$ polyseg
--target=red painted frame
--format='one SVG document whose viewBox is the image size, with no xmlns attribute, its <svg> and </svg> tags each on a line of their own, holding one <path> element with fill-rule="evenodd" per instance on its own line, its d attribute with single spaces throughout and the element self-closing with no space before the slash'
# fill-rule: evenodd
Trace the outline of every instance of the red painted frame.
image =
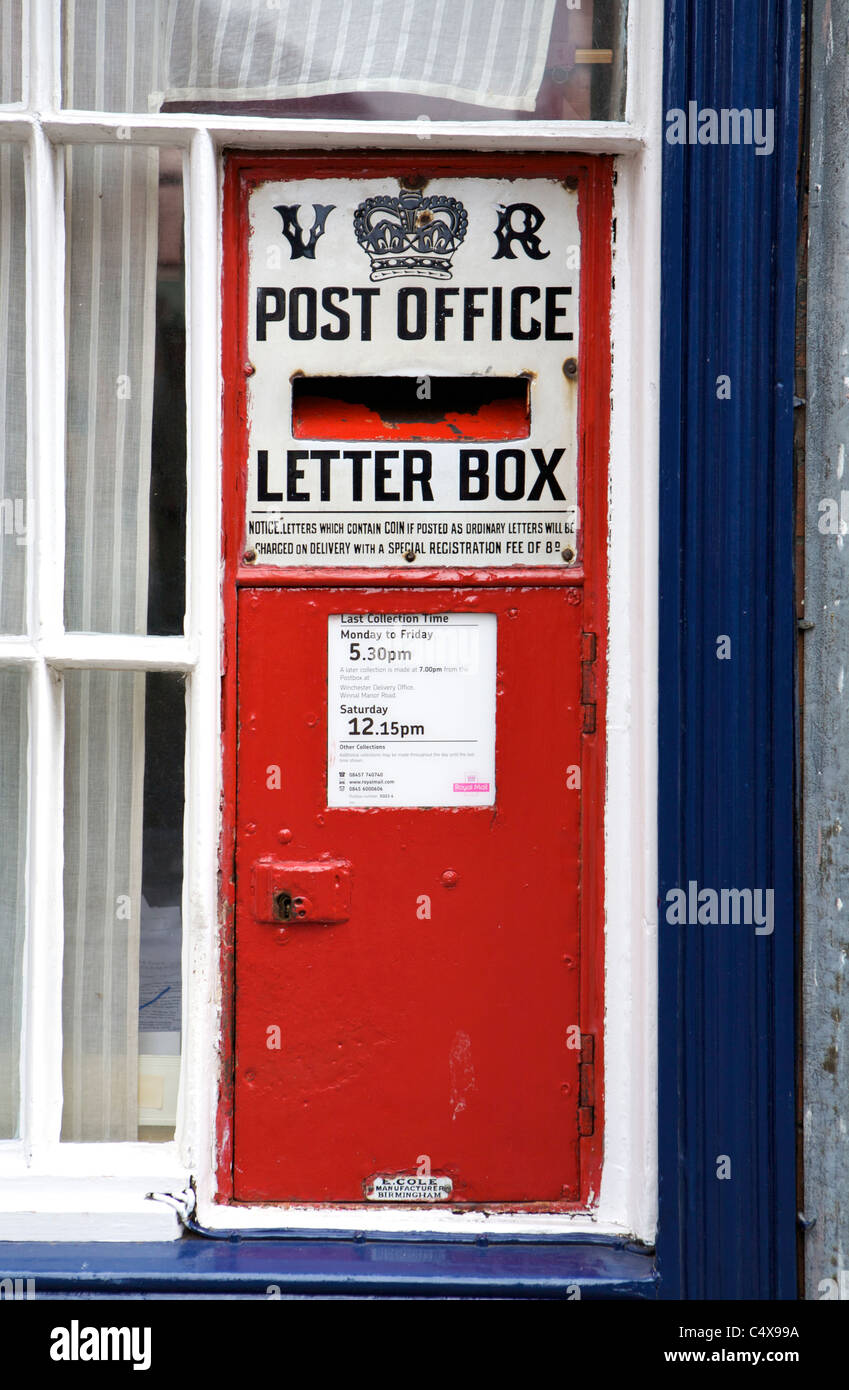
<svg viewBox="0 0 849 1390">
<path fill-rule="evenodd" d="M 223 452 L 222 540 L 224 633 L 222 657 L 222 816 L 219 864 L 219 909 L 222 1006 L 221 1059 L 216 1136 L 218 1200 L 233 1201 L 233 1132 L 235 833 L 237 726 L 236 603 L 239 586 L 382 588 L 386 586 L 446 587 L 583 586 L 585 628 L 598 636 L 593 676 L 597 713 L 595 732 L 584 735 L 581 835 L 581 1025 L 595 1036 L 595 1133 L 581 1140 L 581 1199 L 545 1210 L 585 1208 L 599 1192 L 604 1138 L 604 835 L 608 605 L 607 589 L 611 245 L 613 202 L 613 160 L 607 156 L 384 152 L 347 155 L 317 151 L 284 155 L 230 154 L 226 159 L 223 214 L 222 298 Z M 400 173 L 428 178 L 461 176 L 577 178 L 581 237 L 581 282 L 579 318 L 578 498 L 581 521 L 581 563 L 567 570 L 544 567 L 456 569 L 389 569 L 281 568 L 242 564 L 247 478 L 247 408 L 245 382 L 252 369 L 247 350 L 248 197 L 255 186 L 270 179 L 396 176 Z"/>
</svg>

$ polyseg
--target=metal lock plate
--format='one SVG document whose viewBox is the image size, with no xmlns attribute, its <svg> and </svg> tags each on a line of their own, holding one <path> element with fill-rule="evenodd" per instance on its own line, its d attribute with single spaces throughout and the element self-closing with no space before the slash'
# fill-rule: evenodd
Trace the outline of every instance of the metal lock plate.
<svg viewBox="0 0 849 1390">
<path fill-rule="evenodd" d="M 349 920 L 351 896 L 351 865 L 348 861 L 330 858 L 318 861 L 280 861 L 267 856 L 253 864 L 253 886 L 254 914 L 257 921 L 279 924 L 340 923 Z"/>
</svg>

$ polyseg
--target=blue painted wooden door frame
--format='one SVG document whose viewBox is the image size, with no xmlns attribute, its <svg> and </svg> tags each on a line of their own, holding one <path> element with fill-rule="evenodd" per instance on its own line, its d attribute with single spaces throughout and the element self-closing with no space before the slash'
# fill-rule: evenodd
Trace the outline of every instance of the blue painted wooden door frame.
<svg viewBox="0 0 849 1390">
<path fill-rule="evenodd" d="M 793 397 L 797 138 L 801 0 L 666 0 L 664 110 L 696 111 L 751 110 L 765 133 L 772 110 L 775 146 L 664 143 L 663 194 L 660 512 L 659 957 L 660 1297 L 693 1299 L 795 1298 L 794 974 L 797 930 L 794 886 L 794 796 Z M 695 883 L 702 889 L 773 889 L 773 933 L 743 925 L 679 924 L 667 920 L 668 891 Z M 697 127 L 709 139 L 711 117 L 702 116 Z"/>
</svg>

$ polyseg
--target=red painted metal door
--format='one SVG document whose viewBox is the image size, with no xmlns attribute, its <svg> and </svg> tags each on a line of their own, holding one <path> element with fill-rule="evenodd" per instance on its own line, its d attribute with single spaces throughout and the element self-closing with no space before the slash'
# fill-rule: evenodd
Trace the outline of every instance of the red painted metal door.
<svg viewBox="0 0 849 1390">
<path fill-rule="evenodd" d="M 236 1051 L 234 1129 L 234 1197 L 254 1201 L 361 1202 L 375 1177 L 426 1172 L 451 1178 L 454 1203 L 572 1203 L 579 1198 L 579 1134 L 580 794 L 573 771 L 582 762 L 581 657 L 583 590 L 579 587 L 466 589 L 241 588 L 238 598 L 238 742 L 236 860 Z M 332 614 L 494 613 L 497 626 L 495 805 L 475 807 L 329 807 L 327 785 L 328 621 Z M 276 920 L 265 898 L 278 887 L 272 867 L 277 862 L 302 865 L 294 891 L 300 903 L 329 890 L 346 920 L 300 920 L 289 902 L 286 920 Z M 308 867 L 340 860 L 350 881 L 328 886 Z"/>
</svg>

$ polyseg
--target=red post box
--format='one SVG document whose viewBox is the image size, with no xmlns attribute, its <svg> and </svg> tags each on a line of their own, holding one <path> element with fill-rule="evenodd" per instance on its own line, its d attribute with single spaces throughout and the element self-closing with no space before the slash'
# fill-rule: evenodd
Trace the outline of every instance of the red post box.
<svg viewBox="0 0 849 1390">
<path fill-rule="evenodd" d="M 409 155 L 231 157 L 227 170 L 225 226 L 225 819 L 222 849 L 226 1054 L 221 1106 L 219 1177 L 223 1197 L 240 1202 L 319 1204 L 404 1203 L 555 1209 L 590 1203 L 598 1189 L 602 1135 L 604 725 L 611 169 L 607 159 Z"/>
</svg>

